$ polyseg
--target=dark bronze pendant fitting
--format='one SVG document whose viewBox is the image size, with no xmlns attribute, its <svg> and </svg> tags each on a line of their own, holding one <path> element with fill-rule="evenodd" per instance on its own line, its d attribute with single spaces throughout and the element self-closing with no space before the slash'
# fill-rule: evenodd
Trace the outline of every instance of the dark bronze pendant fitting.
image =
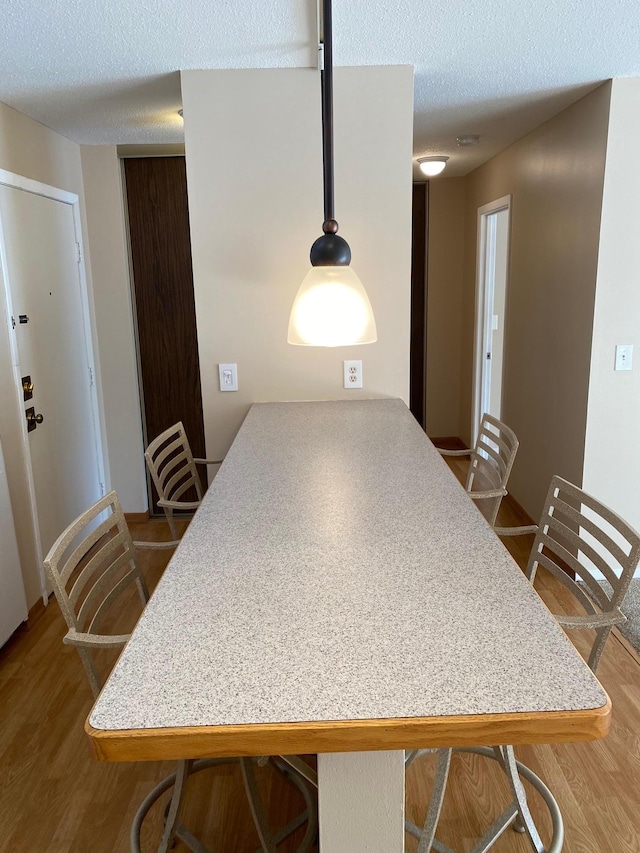
<svg viewBox="0 0 640 853">
<path fill-rule="evenodd" d="M 347 241 L 335 233 L 325 233 L 314 242 L 311 248 L 310 254 L 310 258 L 312 266 L 349 266 L 351 259 L 351 251 Z"/>
</svg>

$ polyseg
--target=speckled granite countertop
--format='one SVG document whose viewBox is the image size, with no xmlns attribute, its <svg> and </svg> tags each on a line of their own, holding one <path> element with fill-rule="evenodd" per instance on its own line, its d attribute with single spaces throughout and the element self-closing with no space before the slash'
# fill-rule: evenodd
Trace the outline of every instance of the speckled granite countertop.
<svg viewBox="0 0 640 853">
<path fill-rule="evenodd" d="M 258 404 L 254 405 L 90 716 L 91 726 L 103 730 L 502 713 L 601 708 L 607 700 L 604 692 L 400 400 Z"/>
</svg>

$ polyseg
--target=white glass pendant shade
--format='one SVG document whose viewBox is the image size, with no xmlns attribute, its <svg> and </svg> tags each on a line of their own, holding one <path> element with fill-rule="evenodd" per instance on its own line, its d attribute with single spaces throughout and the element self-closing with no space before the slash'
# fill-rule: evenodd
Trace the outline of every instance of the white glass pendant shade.
<svg viewBox="0 0 640 853">
<path fill-rule="evenodd" d="M 357 275 L 350 266 L 314 266 L 308 272 L 299 289 L 291 311 L 288 332 L 288 343 L 296 345 L 334 347 L 371 343 L 378 340 L 374 316 L 367 294 Z"/>
</svg>

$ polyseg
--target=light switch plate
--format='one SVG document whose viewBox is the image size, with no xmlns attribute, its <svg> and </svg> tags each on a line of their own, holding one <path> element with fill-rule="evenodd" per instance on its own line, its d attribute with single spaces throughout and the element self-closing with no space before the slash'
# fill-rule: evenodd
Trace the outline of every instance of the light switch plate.
<svg viewBox="0 0 640 853">
<path fill-rule="evenodd" d="M 626 345 L 616 345 L 615 358 L 615 371 L 624 370 L 631 370 L 632 368 L 633 345 L 628 344 Z"/>
<path fill-rule="evenodd" d="M 219 377 L 220 391 L 238 391 L 238 385 L 237 364 L 233 363 L 228 364 L 219 364 Z"/>
</svg>

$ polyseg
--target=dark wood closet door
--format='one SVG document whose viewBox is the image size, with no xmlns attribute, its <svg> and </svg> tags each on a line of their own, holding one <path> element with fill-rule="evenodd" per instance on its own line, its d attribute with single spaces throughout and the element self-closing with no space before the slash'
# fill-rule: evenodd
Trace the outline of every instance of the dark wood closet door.
<svg viewBox="0 0 640 853">
<path fill-rule="evenodd" d="M 145 444 L 177 421 L 183 421 L 194 456 L 205 457 L 205 448 L 202 403 L 193 285 L 185 161 L 184 157 L 125 158 L 124 163 L 139 349 L 141 390 L 144 419 Z M 154 488 L 152 497 L 154 514 L 159 512 Z"/>
<path fill-rule="evenodd" d="M 426 429 L 426 343 L 427 321 L 427 266 L 428 204 L 428 183 L 413 183 L 412 229 L 411 294 L 410 387 L 410 410 L 423 429 Z"/>
</svg>

